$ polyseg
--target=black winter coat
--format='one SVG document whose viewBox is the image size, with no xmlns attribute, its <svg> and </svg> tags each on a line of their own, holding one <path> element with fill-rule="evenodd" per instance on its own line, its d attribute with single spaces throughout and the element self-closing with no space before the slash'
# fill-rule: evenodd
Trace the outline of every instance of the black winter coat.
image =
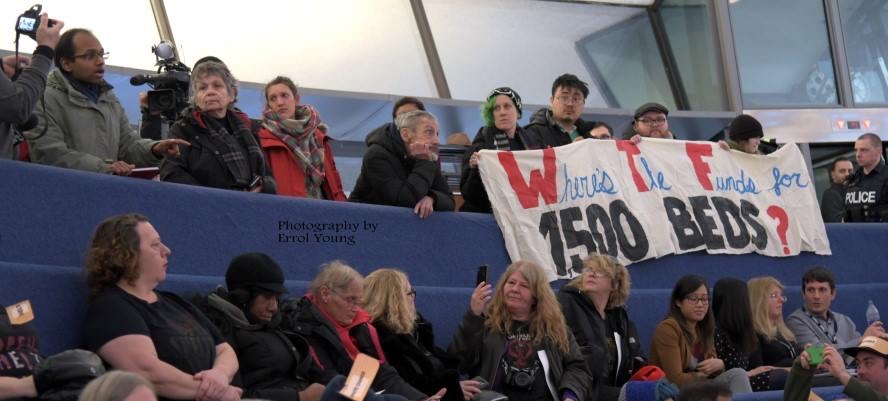
<svg viewBox="0 0 888 401">
<path fill-rule="evenodd" d="M 419 160 L 408 157 L 404 143 L 397 131 L 386 129 L 384 125 L 376 130 L 367 137 L 368 148 L 364 156 L 360 173 L 354 188 L 349 197 L 349 201 L 365 203 L 406 207 L 413 208 L 426 194 L 434 200 L 434 211 L 452 211 L 456 208 L 453 196 L 437 162 L 426 160 Z"/>
<path fill-rule="evenodd" d="M 432 325 L 419 315 L 414 334 L 399 334 L 394 332 L 382 323 L 378 321 L 374 322 L 387 362 L 393 366 L 404 380 L 419 390 L 427 394 L 435 394 L 442 388 L 447 388 L 444 400 L 462 401 L 462 392 L 459 383 L 459 375 L 456 370 L 459 360 L 440 348 L 435 346 Z"/>
<path fill-rule="evenodd" d="M 315 356 L 324 371 L 325 383 L 339 374 L 347 376 L 352 367 L 353 361 L 344 347 L 335 329 L 308 298 L 304 297 L 299 300 L 289 300 L 282 305 L 281 310 L 283 317 L 282 326 L 289 328 L 305 338 L 315 352 Z M 379 365 L 379 370 L 371 387 L 376 391 L 386 390 L 386 393 L 400 394 L 410 400 L 426 399 L 426 395 L 404 381 L 390 364 L 384 363 Z M 359 351 L 380 360 L 381 355 L 373 343 L 368 322 L 351 328 L 350 335 L 356 341 Z"/>
<path fill-rule="evenodd" d="M 561 306 L 568 325 L 575 337 L 596 381 L 603 385 L 615 387 L 619 387 L 626 383 L 634 372 L 646 363 L 643 353 L 635 324 L 629 318 L 625 309 L 621 307 L 613 308 L 605 311 L 606 317 L 615 325 L 614 329 L 620 334 L 621 341 L 619 345 L 623 359 L 614 377 L 607 378 L 608 368 L 608 350 L 607 341 L 613 339 L 612 334 L 607 332 L 607 322 L 601 318 L 591 300 L 577 288 L 566 284 L 559 292 L 557 296 Z M 616 358 L 616 354 L 611 357 Z"/>
<path fill-rule="evenodd" d="M 236 188 L 235 179 L 228 170 L 216 147 L 209 138 L 209 132 L 205 124 L 193 116 L 190 109 L 186 109 L 180 118 L 170 129 L 170 138 L 182 139 L 189 142 L 191 146 L 180 146 L 180 155 L 175 157 L 166 157 L 160 167 L 160 177 L 162 181 L 224 189 L 234 189 L 243 190 L 243 188 Z M 276 193 L 276 183 L 263 156 L 259 164 L 253 167 L 252 175 L 261 177 L 263 193 Z M 259 149 L 258 140 L 255 136 L 258 128 L 244 113 L 234 110 L 229 110 L 228 114 L 232 114 L 237 118 L 229 118 L 229 122 L 243 124 L 253 133 L 254 142 L 250 144 Z M 248 145 L 239 141 L 244 148 Z"/>
<path fill-rule="evenodd" d="M 533 114 L 529 124 L 523 128 L 528 132 L 528 136 L 535 138 L 540 148 L 555 147 L 570 144 L 571 140 L 569 134 L 564 132 L 552 116 L 551 108 L 542 108 Z M 589 133 L 594 126 L 594 122 L 589 122 L 579 119 L 574 123 L 581 137 L 586 138 L 590 138 Z"/>
<path fill-rule="evenodd" d="M 477 133 L 470 148 L 464 156 L 460 185 L 461 192 L 464 202 L 460 209 L 462 211 L 485 213 L 492 213 L 492 208 L 478 168 L 469 168 L 469 160 L 474 153 L 484 149 L 495 150 L 495 134 L 502 131 L 494 127 L 484 126 Z M 516 130 L 516 137 L 520 142 L 521 147 L 513 146 L 510 150 L 521 150 L 540 149 L 540 144 L 538 138 L 519 126 Z"/>
<path fill-rule="evenodd" d="M 211 295 L 195 302 L 207 316 L 221 331 L 235 351 L 239 361 L 239 369 L 234 381 L 236 385 L 243 387 L 245 398 L 258 398 L 276 401 L 297 401 L 299 392 L 315 381 L 324 384 L 321 369 L 311 357 L 311 350 L 307 341 L 295 333 L 282 330 L 279 325 L 281 319 L 279 314 L 269 323 L 250 323 L 241 309 L 226 300 L 224 293 Z"/>
</svg>

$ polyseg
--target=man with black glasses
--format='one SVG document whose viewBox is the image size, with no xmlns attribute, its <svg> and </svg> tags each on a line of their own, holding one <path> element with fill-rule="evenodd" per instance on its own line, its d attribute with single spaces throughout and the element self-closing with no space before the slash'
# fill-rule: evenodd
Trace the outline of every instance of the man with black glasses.
<svg viewBox="0 0 888 401">
<path fill-rule="evenodd" d="M 668 116 L 669 110 L 661 104 L 652 102 L 644 104 L 637 109 L 629 129 L 624 132 L 624 139 L 630 139 L 636 143 L 642 138 L 648 137 L 653 138 L 674 139 L 673 134 L 669 131 Z"/>
<path fill-rule="evenodd" d="M 574 141 L 588 138 L 595 122 L 586 122 L 580 118 L 589 90 L 587 84 L 572 74 L 562 74 L 552 84 L 551 107 L 538 110 L 531 118 L 530 122 L 525 128 L 529 135 L 537 140 L 543 148 L 560 146 L 572 143 Z"/>
<path fill-rule="evenodd" d="M 142 139 L 129 123 L 124 110 L 109 84 L 104 79 L 106 52 L 97 38 L 87 29 L 70 29 L 62 35 L 57 45 L 54 60 L 57 69 L 49 74 L 43 101 L 34 111 L 40 120 L 37 126 L 27 134 L 32 161 L 61 167 L 120 175 L 129 175 L 136 166 L 150 166 L 158 164 L 161 157 L 179 154 L 179 145 L 189 145 L 186 141 L 175 139 L 157 141 Z"/>
</svg>

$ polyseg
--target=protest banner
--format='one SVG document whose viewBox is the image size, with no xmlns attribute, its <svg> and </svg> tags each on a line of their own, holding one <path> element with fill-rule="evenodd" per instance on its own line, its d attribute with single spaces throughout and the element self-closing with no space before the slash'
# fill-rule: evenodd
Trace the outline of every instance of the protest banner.
<svg viewBox="0 0 888 401">
<path fill-rule="evenodd" d="M 786 145 L 769 155 L 754 155 L 720 149 L 716 143 L 645 138 L 637 145 L 629 141 L 585 140 L 561 147 L 517 152 L 484 150 L 480 154 L 479 167 L 511 260 L 529 260 L 551 268 L 550 279 L 569 278 L 582 273 L 582 257 L 593 252 L 613 255 L 626 264 L 652 258 L 701 250 L 717 254 L 757 253 L 778 257 L 796 255 L 805 250 L 827 255 L 831 253 L 812 181 L 801 153 L 795 145 Z"/>
</svg>

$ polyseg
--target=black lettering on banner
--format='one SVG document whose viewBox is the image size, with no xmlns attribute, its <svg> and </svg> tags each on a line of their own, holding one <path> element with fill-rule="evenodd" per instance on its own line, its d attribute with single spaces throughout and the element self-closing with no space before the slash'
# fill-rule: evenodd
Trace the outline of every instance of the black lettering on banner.
<svg viewBox="0 0 888 401">
<path fill-rule="evenodd" d="M 751 241 L 759 250 L 766 249 L 768 242 L 768 236 L 764 227 L 756 218 L 759 214 L 759 209 L 752 203 L 745 200 L 741 200 L 741 207 L 740 205 L 741 215 L 746 222 L 757 235 L 752 236 Z"/>
<path fill-rule="evenodd" d="M 689 198 L 693 213 L 699 227 L 707 249 L 725 249 L 723 236 L 716 234 L 718 227 L 713 217 L 705 212 L 712 209 L 709 199 L 705 196 L 694 196 Z"/>
<path fill-rule="evenodd" d="M 691 217 L 684 202 L 676 197 L 664 197 L 663 202 L 669 220 L 672 226 L 678 242 L 679 248 L 683 250 L 693 249 L 705 244 L 699 228 Z"/>
<path fill-rule="evenodd" d="M 727 198 L 717 196 L 710 198 L 717 212 L 723 227 L 724 235 L 729 247 L 736 249 L 743 249 L 749 244 L 750 238 L 748 230 L 745 223 L 741 220 L 740 209 L 733 201 Z M 737 229 L 735 232 L 735 225 Z"/>
<path fill-rule="evenodd" d="M 590 204 L 586 209 L 586 215 L 591 234 L 595 241 L 599 253 L 606 254 L 615 257 L 618 255 L 618 251 L 614 229 L 607 212 L 603 207 L 597 204 Z M 600 226 L 601 232 L 599 230 Z"/>
<path fill-rule="evenodd" d="M 548 237 L 550 244 L 550 250 L 556 269 L 556 273 L 560 276 L 566 275 L 566 270 L 563 244 L 560 233 L 560 228 L 557 220 L 556 211 L 550 211 L 542 214 L 540 218 L 539 232 L 545 237 Z"/>
<path fill-rule="evenodd" d="M 583 216 L 580 207 L 572 207 L 561 210 L 560 214 L 562 231 L 566 248 L 565 250 L 570 250 L 583 245 L 586 249 L 586 254 L 594 253 L 596 250 L 592 234 L 587 230 L 577 230 L 574 224 L 577 221 L 583 221 Z M 578 274 L 582 272 L 583 268 L 581 255 L 570 255 L 572 271 Z"/>
<path fill-rule="evenodd" d="M 645 232 L 640 222 L 631 212 L 626 204 L 623 200 L 616 200 L 610 203 L 609 210 L 613 226 L 615 230 L 622 254 L 631 261 L 635 261 L 640 260 L 645 257 L 648 252 L 650 245 Z M 634 245 L 630 241 L 623 229 L 622 220 L 625 220 L 631 232 Z"/>
</svg>

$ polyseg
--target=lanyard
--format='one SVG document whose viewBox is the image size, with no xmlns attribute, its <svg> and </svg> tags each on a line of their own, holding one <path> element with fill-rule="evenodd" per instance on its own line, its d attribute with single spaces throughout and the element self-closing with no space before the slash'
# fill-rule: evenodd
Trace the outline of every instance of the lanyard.
<svg viewBox="0 0 888 401">
<path fill-rule="evenodd" d="M 830 339 L 830 335 L 827 329 L 823 326 L 819 320 L 814 317 L 811 313 L 810 314 L 804 306 L 802 309 L 809 318 L 816 324 L 819 329 L 827 339 Z M 838 330 L 837 326 L 837 322 L 834 318 L 832 321 L 833 325 L 833 334 L 831 339 L 833 344 L 838 344 L 837 337 L 837 332 Z M 829 321 L 829 313 L 827 310 L 827 324 Z"/>
</svg>

